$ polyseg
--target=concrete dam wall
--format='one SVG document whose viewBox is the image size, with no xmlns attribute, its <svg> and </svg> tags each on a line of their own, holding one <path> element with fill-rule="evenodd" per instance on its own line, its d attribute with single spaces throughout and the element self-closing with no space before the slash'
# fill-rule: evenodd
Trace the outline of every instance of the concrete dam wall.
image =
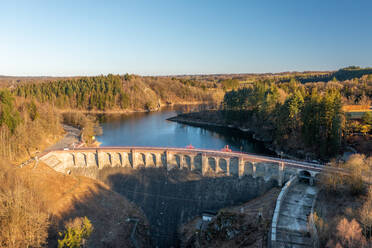
<svg viewBox="0 0 372 248">
<path fill-rule="evenodd" d="M 86 149 L 81 149 L 64 151 L 60 150 L 56 151 L 52 151 L 41 157 L 44 162 L 57 171 L 65 173 L 73 168 L 96 168 L 101 169 L 109 167 L 117 167 L 137 169 L 146 168 L 165 168 L 168 170 L 185 168 L 191 171 L 198 172 L 205 176 L 209 174 L 218 174 L 226 176 L 237 176 L 241 178 L 245 176 L 262 177 L 266 180 L 273 179 L 277 181 L 279 186 L 289 179 L 291 175 L 295 175 L 306 169 L 289 166 L 284 161 L 266 161 L 259 158 L 247 158 L 244 154 L 223 152 L 202 150 L 157 148 L 132 148 L 117 148 L 93 149 L 90 148 Z M 310 177 L 318 173 L 309 171 Z"/>
</svg>

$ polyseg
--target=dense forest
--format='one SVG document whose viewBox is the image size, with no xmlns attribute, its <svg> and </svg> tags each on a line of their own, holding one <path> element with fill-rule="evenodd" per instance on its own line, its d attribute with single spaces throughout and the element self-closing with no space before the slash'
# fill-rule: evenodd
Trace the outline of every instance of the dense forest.
<svg viewBox="0 0 372 248">
<path fill-rule="evenodd" d="M 153 110 L 157 109 L 163 104 L 167 104 L 189 102 L 214 102 L 216 94 L 219 90 L 208 83 L 201 83 L 190 80 L 185 80 L 173 78 L 141 77 L 133 75 L 126 75 L 122 76 L 110 74 L 106 76 L 86 77 L 63 80 L 59 80 L 48 83 L 24 83 L 12 91 L 17 96 L 34 99 L 42 103 L 47 102 L 55 106 L 60 109 L 71 109 L 107 111 L 110 110 Z"/>
<path fill-rule="evenodd" d="M 355 132 L 361 131 L 363 126 L 357 125 L 352 121 L 346 121 L 342 108 L 343 104 L 356 104 L 369 105 L 372 99 L 372 75 L 342 81 L 332 80 L 326 83 L 322 82 L 311 82 L 303 84 L 293 78 L 288 82 L 280 82 L 276 83 L 269 80 L 253 83 L 243 88 L 227 92 L 224 97 L 222 109 L 224 110 L 226 121 L 238 121 L 241 125 L 261 127 L 271 138 L 274 146 L 278 147 L 282 150 L 305 150 L 316 153 L 319 157 L 328 158 L 334 156 L 339 152 L 346 135 Z M 365 128 L 364 133 L 370 132 L 371 128 L 367 112 L 362 120 Z"/>
</svg>

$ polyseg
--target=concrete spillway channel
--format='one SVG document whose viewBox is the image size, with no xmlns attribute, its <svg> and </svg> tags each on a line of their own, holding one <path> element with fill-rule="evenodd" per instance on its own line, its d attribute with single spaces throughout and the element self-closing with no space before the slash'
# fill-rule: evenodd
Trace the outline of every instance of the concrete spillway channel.
<svg viewBox="0 0 372 248">
<path fill-rule="evenodd" d="M 316 187 L 303 183 L 297 183 L 288 189 L 288 192 L 285 197 L 281 207 L 276 232 L 277 237 L 275 247 L 294 247 L 298 248 L 309 247 L 313 247 L 312 240 L 308 231 L 308 217 L 311 213 L 312 205 L 315 200 L 317 192 Z"/>
</svg>

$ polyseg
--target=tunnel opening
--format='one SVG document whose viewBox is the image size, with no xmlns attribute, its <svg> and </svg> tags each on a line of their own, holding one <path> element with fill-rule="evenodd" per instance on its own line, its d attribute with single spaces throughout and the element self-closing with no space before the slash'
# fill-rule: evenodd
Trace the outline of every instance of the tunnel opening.
<svg viewBox="0 0 372 248">
<path fill-rule="evenodd" d="M 301 170 L 303 171 L 300 171 L 299 176 L 299 181 L 307 184 L 310 184 L 311 174 L 311 173 L 305 170 Z"/>
</svg>

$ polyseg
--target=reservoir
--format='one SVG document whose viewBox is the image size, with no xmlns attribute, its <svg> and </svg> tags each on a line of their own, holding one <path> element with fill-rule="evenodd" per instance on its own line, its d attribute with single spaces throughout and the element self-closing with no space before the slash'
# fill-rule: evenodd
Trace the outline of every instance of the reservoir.
<svg viewBox="0 0 372 248">
<path fill-rule="evenodd" d="M 119 114 L 99 115 L 103 134 L 97 137 L 97 141 L 101 142 L 101 146 L 145 146 L 168 147 L 179 147 L 183 148 L 191 144 L 194 148 L 207 149 L 221 150 L 226 144 L 234 151 L 239 151 L 262 154 L 273 154 L 264 148 L 263 144 L 252 139 L 251 135 L 237 130 L 225 128 L 208 128 L 192 126 L 174 122 L 167 121 L 168 118 L 175 116 L 181 111 L 181 107 L 168 109 L 157 112 L 143 113 Z"/>
</svg>

